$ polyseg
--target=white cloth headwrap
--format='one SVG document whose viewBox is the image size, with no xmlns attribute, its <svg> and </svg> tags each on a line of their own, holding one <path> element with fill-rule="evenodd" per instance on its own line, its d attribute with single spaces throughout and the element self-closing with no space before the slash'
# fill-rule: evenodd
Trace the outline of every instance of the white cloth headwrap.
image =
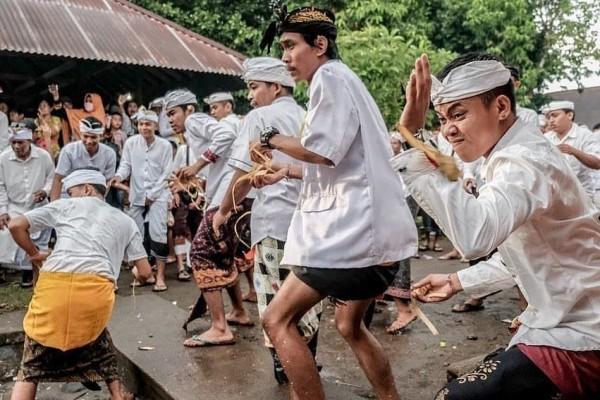
<svg viewBox="0 0 600 400">
<path fill-rule="evenodd" d="M 190 104 L 198 104 L 198 102 L 195 94 L 186 89 L 179 89 L 170 92 L 165 95 L 163 102 L 163 106 L 165 111 L 167 111 L 172 108 L 178 106 Z"/>
<path fill-rule="evenodd" d="M 543 114 L 546 114 L 553 111 L 560 110 L 569 110 L 574 111 L 575 107 L 574 103 L 570 101 L 567 101 L 562 100 L 558 101 L 553 101 L 548 104 L 544 106 L 543 106 L 541 110 Z"/>
<path fill-rule="evenodd" d="M 81 133 L 84 133 L 96 135 L 103 135 L 104 133 L 104 127 L 102 124 L 98 124 L 98 128 L 92 128 L 87 120 L 83 119 L 81 119 L 79 125 L 79 129 Z"/>
<path fill-rule="evenodd" d="M 206 96 L 203 100 L 206 104 L 210 105 L 217 102 L 230 101 L 234 102 L 234 99 L 230 92 L 216 92 L 207 97 Z"/>
<path fill-rule="evenodd" d="M 159 120 L 158 113 L 157 115 L 154 111 L 143 109 L 139 110 L 136 114 L 136 119 L 138 122 L 141 121 L 149 121 L 158 124 Z"/>
<path fill-rule="evenodd" d="M 295 82 L 284 64 L 280 59 L 269 57 L 256 57 L 244 60 L 243 67 L 244 71 L 243 78 L 245 82 L 253 81 L 277 83 L 287 87 L 295 87 Z"/>
<path fill-rule="evenodd" d="M 90 169 L 80 169 L 74 171 L 63 179 L 62 181 L 65 191 L 72 187 L 84 184 L 97 184 L 106 187 L 106 178 L 99 171 Z"/>
<path fill-rule="evenodd" d="M 11 134 L 9 138 L 11 142 L 15 140 L 32 140 L 33 138 L 32 130 L 27 128 L 12 128 L 11 130 L 10 128 Z"/>
<path fill-rule="evenodd" d="M 474 61 L 460 66 L 454 69 L 444 78 L 443 83 L 433 76 L 432 77 L 431 100 L 434 105 L 438 105 L 471 97 L 481 94 L 503 85 L 507 84 L 511 76 L 510 71 L 500 62 L 493 60 L 483 60 L 481 61 Z"/>
<path fill-rule="evenodd" d="M 156 98 L 150 102 L 148 107 L 149 109 L 156 108 L 163 108 L 164 98 L 165 97 L 159 97 L 157 98 Z"/>
</svg>

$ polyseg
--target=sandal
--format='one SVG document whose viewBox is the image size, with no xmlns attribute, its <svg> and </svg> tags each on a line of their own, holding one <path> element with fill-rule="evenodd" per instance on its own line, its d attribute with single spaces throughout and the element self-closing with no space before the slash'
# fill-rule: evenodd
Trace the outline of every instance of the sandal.
<svg viewBox="0 0 600 400">
<path fill-rule="evenodd" d="M 155 281 L 157 280 L 153 279 L 150 281 L 147 280 L 145 283 L 140 283 L 139 281 L 135 280 L 130 284 L 130 287 L 137 287 L 135 288 L 141 287 L 153 285 L 157 282 Z"/>
<path fill-rule="evenodd" d="M 421 251 L 426 251 L 430 250 L 428 246 L 426 245 L 420 244 L 418 248 L 420 252 Z"/>
<path fill-rule="evenodd" d="M 397 319 L 392 322 L 386 329 L 386 332 L 391 335 L 395 335 L 404 331 L 407 330 L 408 326 L 418 318 L 417 315 L 413 315 L 413 317 L 409 320 L 402 324 L 396 325 L 395 325 L 398 321 Z"/>
<path fill-rule="evenodd" d="M 478 311 L 482 310 L 486 307 L 482 304 L 472 304 L 465 302 L 462 304 L 456 304 L 452 307 L 451 311 L 455 313 L 462 313 Z"/>
<path fill-rule="evenodd" d="M 152 291 L 155 292 L 163 292 L 167 290 L 168 288 L 165 284 L 161 285 L 155 284 L 153 287 Z"/>
<path fill-rule="evenodd" d="M 433 248 L 434 253 L 435 252 L 441 252 L 445 250 L 441 247 L 437 245 Z"/>
<path fill-rule="evenodd" d="M 177 279 L 180 281 L 190 281 L 191 277 L 189 273 L 184 269 L 183 269 L 178 272 Z"/>
</svg>

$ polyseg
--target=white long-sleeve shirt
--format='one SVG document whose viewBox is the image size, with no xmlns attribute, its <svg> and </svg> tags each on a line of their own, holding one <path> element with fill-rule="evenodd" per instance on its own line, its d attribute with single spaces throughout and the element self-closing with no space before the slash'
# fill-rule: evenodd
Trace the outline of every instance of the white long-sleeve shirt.
<svg viewBox="0 0 600 400">
<path fill-rule="evenodd" d="M 466 194 L 458 182 L 450 182 L 438 171 L 407 176 L 407 185 L 416 201 L 431 215 L 461 253 L 471 259 L 482 257 L 497 247 L 500 253 L 489 262 L 479 264 L 459 272 L 459 279 L 466 292 L 475 294 L 507 288 L 517 283 L 529 305 L 519 317 L 522 325 L 511 341 L 511 346 L 516 344 L 543 345 L 574 351 L 600 350 L 600 213 L 589 204 L 584 190 L 562 155 L 549 141 L 517 120 L 496 145 L 485 161 L 481 170 L 486 182 L 480 189 L 479 198 Z M 500 257 L 506 264 L 500 265 Z"/>
<path fill-rule="evenodd" d="M 209 208 L 219 206 L 224 196 L 233 175 L 233 171 L 227 164 L 232 148 L 234 142 L 237 138 L 237 134 L 232 128 L 230 124 L 219 122 L 205 113 L 194 113 L 187 117 L 185 123 L 185 137 L 188 144 L 197 157 L 201 157 L 210 163 L 207 176 L 206 195 L 209 201 Z"/>
<path fill-rule="evenodd" d="M 30 156 L 25 160 L 18 159 L 12 148 L 0 154 L 0 214 L 8 213 L 12 217 L 20 215 L 30 210 L 34 207 L 33 194 L 43 189 L 48 196 L 50 192 L 54 176 L 54 164 L 49 154 L 45 151 L 33 145 L 32 144 Z"/>
<path fill-rule="evenodd" d="M 8 214 L 12 219 L 37 207 L 47 204 L 47 199 L 39 203 L 34 203 L 34 193 L 43 190 L 49 195 L 54 177 L 54 163 L 48 152 L 33 145 L 31 145 L 31 155 L 25 160 L 18 159 L 11 147 L 0 154 L 0 214 Z M 8 229 L 0 230 L 0 263 L 20 265 L 24 254 L 20 254 L 18 245 L 14 241 Z M 31 238 L 40 239 L 40 234 Z M 40 247 L 48 244 L 39 243 Z"/>
<path fill-rule="evenodd" d="M 556 145 L 563 144 L 567 144 L 577 149 L 600 158 L 600 135 L 595 134 L 586 128 L 573 123 L 571 128 L 562 139 L 553 131 L 546 133 L 546 138 Z M 579 180 L 590 197 L 594 195 L 594 184 L 593 175 L 595 170 L 589 168 L 579 161 L 574 155 L 562 154 L 567 160 L 569 165 Z"/>
<path fill-rule="evenodd" d="M 128 139 L 125 143 L 122 156 L 118 170 L 116 174 L 121 180 L 130 179 L 130 185 L 129 200 L 132 205 L 144 206 L 146 198 L 153 201 L 168 201 L 170 196 L 167 180 L 172 171 L 172 163 L 173 157 L 171 144 L 166 140 L 156 135 L 153 143 L 149 146 L 142 135 L 138 134 Z"/>
<path fill-rule="evenodd" d="M 9 132 L 8 128 L 9 128 L 8 118 L 5 113 L 4 113 L 0 111 L 0 153 L 1 153 L 9 147 L 10 147 L 9 138 Z"/>
</svg>

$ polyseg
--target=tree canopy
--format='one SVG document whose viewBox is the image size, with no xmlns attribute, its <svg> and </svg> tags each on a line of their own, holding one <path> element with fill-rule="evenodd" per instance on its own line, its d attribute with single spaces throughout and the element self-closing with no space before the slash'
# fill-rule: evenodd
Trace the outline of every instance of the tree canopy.
<svg viewBox="0 0 600 400">
<path fill-rule="evenodd" d="M 499 56 L 506 62 L 521 68 L 522 85 L 519 91 L 519 101 L 526 105 L 539 105 L 544 100 L 540 94 L 546 82 L 567 78 L 579 82 L 593 71 L 583 63 L 587 59 L 599 59 L 598 34 L 590 29 L 600 11 L 600 2 L 592 0 L 323 0 L 310 2 L 311 5 L 330 8 L 335 11 L 339 28 L 338 45 L 343 60 L 364 80 L 380 107 L 387 123 L 391 125 L 396 119 L 404 100 L 402 86 L 408 79 L 413 63 L 417 56 L 424 52 L 430 56 L 434 72 L 438 70 L 455 55 L 471 51 L 485 51 Z M 134 2 L 191 30 L 220 42 L 248 56 L 260 55 L 258 47 L 263 30 L 272 18 L 268 0 L 238 0 L 233 4 L 227 0 L 134 0 Z M 308 4 L 300 1 L 287 1 L 289 9 Z"/>
</svg>

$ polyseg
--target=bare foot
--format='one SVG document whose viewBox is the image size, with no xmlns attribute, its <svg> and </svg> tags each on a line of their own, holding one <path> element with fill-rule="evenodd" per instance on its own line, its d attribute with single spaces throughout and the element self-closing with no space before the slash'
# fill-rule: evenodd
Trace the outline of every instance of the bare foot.
<svg viewBox="0 0 600 400">
<path fill-rule="evenodd" d="M 250 291 L 252 292 L 249 292 L 242 297 L 243 301 L 254 303 L 257 303 L 257 295 L 255 291 Z"/>
<path fill-rule="evenodd" d="M 234 325 L 248 326 L 252 326 L 254 325 L 247 314 L 245 312 L 243 313 L 237 313 L 234 311 L 229 312 L 231 313 L 226 314 L 226 319 L 229 324 Z"/>
<path fill-rule="evenodd" d="M 213 328 L 209 329 L 200 335 L 196 335 L 192 337 L 185 340 L 183 344 L 187 347 L 199 347 L 230 344 L 236 342 L 232 333 L 228 328 L 225 332 L 222 332 Z"/>
</svg>

